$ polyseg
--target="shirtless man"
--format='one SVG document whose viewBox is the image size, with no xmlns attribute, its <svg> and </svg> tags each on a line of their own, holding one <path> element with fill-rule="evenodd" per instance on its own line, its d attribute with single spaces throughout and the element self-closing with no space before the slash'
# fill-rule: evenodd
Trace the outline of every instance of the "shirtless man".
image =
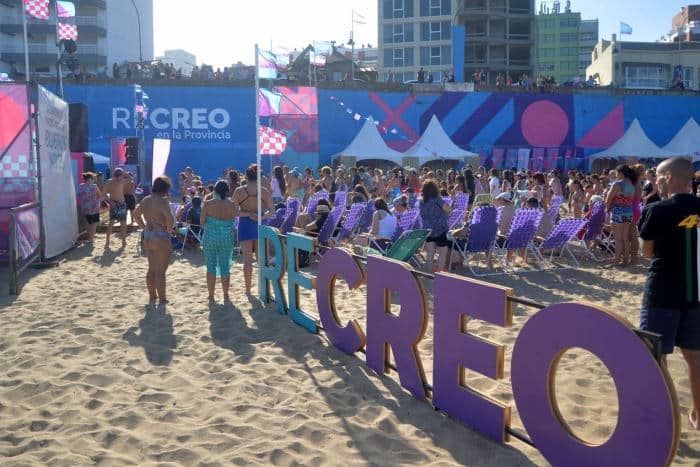
<svg viewBox="0 0 700 467">
<path fill-rule="evenodd" d="M 126 246 L 127 229 L 126 218 L 127 212 L 124 195 L 124 187 L 126 180 L 123 169 L 117 168 L 113 171 L 113 176 L 106 183 L 104 189 L 104 194 L 110 203 L 109 220 L 106 236 L 106 243 L 105 248 L 109 248 L 110 244 L 110 239 L 113 227 L 115 221 L 119 221 L 120 225 L 120 229 L 122 236 L 122 247 Z"/>
<path fill-rule="evenodd" d="M 124 177 L 125 181 L 123 191 L 126 208 L 130 215 L 130 225 L 134 225 L 134 210 L 136 206 L 135 189 L 135 185 L 132 174 L 129 172 L 125 172 Z"/>
</svg>

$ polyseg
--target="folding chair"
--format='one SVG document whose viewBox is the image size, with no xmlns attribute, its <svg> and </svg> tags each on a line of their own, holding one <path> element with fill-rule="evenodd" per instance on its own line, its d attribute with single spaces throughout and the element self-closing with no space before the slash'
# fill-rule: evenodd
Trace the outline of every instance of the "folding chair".
<svg viewBox="0 0 700 467">
<path fill-rule="evenodd" d="M 187 241 L 188 237 L 192 237 L 200 245 L 202 244 L 203 234 L 203 228 L 198 225 L 188 223 L 178 229 L 179 232 L 183 237 L 181 252 L 184 252 L 185 246 L 187 245 Z"/>
<path fill-rule="evenodd" d="M 389 248 L 385 253 L 372 248 L 367 248 L 367 254 L 371 254 L 383 256 L 419 266 L 414 257 L 418 249 L 422 247 L 430 233 L 430 229 L 420 229 L 406 232 L 396 241 Z"/>
<path fill-rule="evenodd" d="M 552 200 L 552 204 L 550 208 L 547 212 L 548 215 L 552 221 L 553 225 L 557 223 L 557 216 L 558 218 L 560 208 L 563 202 L 563 196 L 554 196 Z"/>
<path fill-rule="evenodd" d="M 320 199 L 324 199 L 328 200 L 329 196 L 329 192 L 321 191 L 316 193 L 315 193 L 309 197 L 307 204 L 306 213 L 313 218 L 315 215 L 316 208 Z"/>
<path fill-rule="evenodd" d="M 489 275 L 477 273 L 470 263 L 471 255 L 476 255 L 477 259 L 477 268 L 480 263 L 480 254 L 484 253 L 486 257 L 487 267 L 489 267 L 491 254 L 494 248 L 498 227 L 498 210 L 493 206 L 478 206 L 472 214 L 469 229 L 469 233 L 466 240 L 452 239 L 452 252 L 457 249 L 470 271 L 475 276 Z M 451 271 L 452 264 L 450 260 L 449 267 Z"/>
<path fill-rule="evenodd" d="M 274 217 L 267 219 L 262 223 L 266 225 L 277 228 L 280 228 L 287 214 L 286 208 L 284 209 L 280 209 L 276 210 Z"/>
<path fill-rule="evenodd" d="M 567 254 L 576 268 L 580 267 L 580 264 L 569 248 L 569 242 L 575 239 L 578 233 L 584 228 L 588 221 L 583 219 L 562 219 L 557 223 L 549 234 L 540 244 L 537 253 L 543 262 L 545 257 L 544 251 L 550 251 L 549 258 L 549 263 L 553 264 L 554 253 L 558 248 L 559 252 L 558 258 L 563 258 L 565 253 Z M 570 266 L 560 266 L 565 268 Z"/>
<path fill-rule="evenodd" d="M 464 224 L 466 215 L 466 209 L 462 210 L 457 209 L 453 209 L 450 214 L 448 218 L 448 228 L 451 229 L 459 228 Z"/>
<path fill-rule="evenodd" d="M 346 207 L 347 199 L 347 192 L 345 191 L 339 191 L 335 192 L 335 193 L 333 206 L 340 206 L 344 208 Z"/>
<path fill-rule="evenodd" d="M 579 240 L 584 249 L 595 261 L 600 262 L 604 261 L 608 258 L 603 257 L 599 258 L 593 250 L 598 246 L 612 255 L 614 255 L 614 244 L 609 241 L 603 242 L 602 237 L 606 217 L 605 206 L 603 202 L 598 202 L 593 205 L 591 214 L 588 220 L 588 225 L 583 235 Z"/>
<path fill-rule="evenodd" d="M 528 252 L 532 253 L 536 259 L 540 259 L 537 249 L 534 244 L 534 240 L 542 217 L 545 213 L 541 208 L 521 208 L 516 211 L 514 216 L 507 236 L 498 256 L 504 272 L 509 269 L 508 252 L 515 250 L 524 250 L 523 261 L 527 261 Z"/>
<path fill-rule="evenodd" d="M 468 209 L 469 197 L 469 193 L 456 193 L 453 203 L 453 210 L 462 210 L 466 211 Z"/>
<path fill-rule="evenodd" d="M 453 199 L 449 196 L 442 196 L 442 199 L 444 203 L 451 207 L 452 207 L 452 205 Z"/>
<path fill-rule="evenodd" d="M 371 200 L 366 203 L 366 207 L 363 211 L 361 219 L 358 226 L 358 233 L 367 233 L 371 228 L 372 221 L 373 215 L 376 209 L 374 205 L 374 201 Z"/>
<path fill-rule="evenodd" d="M 357 230 L 364 211 L 366 208 L 366 203 L 353 203 L 347 213 L 340 229 L 338 233 L 335 237 L 331 237 L 331 241 L 338 246 L 344 240 L 353 237 Z M 342 207 L 341 205 L 336 207 Z"/>
<path fill-rule="evenodd" d="M 338 206 L 333 208 L 330 212 L 317 236 L 317 241 L 318 245 L 322 245 L 326 244 L 330 242 L 333 234 L 337 228 L 344 211 L 344 207 Z M 316 253 L 320 255 L 320 251 Z"/>
</svg>

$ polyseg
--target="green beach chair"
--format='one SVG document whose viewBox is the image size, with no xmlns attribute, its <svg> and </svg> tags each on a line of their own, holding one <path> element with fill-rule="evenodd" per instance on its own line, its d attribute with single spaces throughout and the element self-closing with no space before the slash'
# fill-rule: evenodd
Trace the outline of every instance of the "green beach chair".
<svg viewBox="0 0 700 467">
<path fill-rule="evenodd" d="M 420 229 L 407 232 L 394 242 L 385 253 L 372 248 L 366 250 L 367 255 L 377 255 L 409 263 L 413 262 L 417 267 L 418 265 L 413 258 L 419 248 L 422 247 L 430 233 L 430 229 Z"/>
</svg>

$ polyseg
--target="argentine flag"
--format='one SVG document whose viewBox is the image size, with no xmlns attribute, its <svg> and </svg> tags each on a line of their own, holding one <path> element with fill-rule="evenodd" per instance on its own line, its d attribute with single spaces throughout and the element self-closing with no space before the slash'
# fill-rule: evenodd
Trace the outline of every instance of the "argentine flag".
<svg viewBox="0 0 700 467">
<path fill-rule="evenodd" d="M 624 22 L 620 22 L 620 34 L 626 34 L 631 35 L 633 31 L 631 26 L 628 24 Z"/>
</svg>

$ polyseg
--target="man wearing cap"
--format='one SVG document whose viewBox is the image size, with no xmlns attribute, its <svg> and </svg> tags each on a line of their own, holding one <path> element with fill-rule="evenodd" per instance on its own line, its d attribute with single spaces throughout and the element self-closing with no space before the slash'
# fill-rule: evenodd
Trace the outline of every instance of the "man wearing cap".
<svg viewBox="0 0 700 467">
<path fill-rule="evenodd" d="M 127 211 L 124 194 L 124 188 L 126 181 L 123 169 L 117 167 L 113 172 L 113 176 L 106 182 L 104 189 L 104 193 L 110 204 L 109 219 L 106 235 L 106 243 L 105 248 L 109 248 L 112 229 L 115 221 L 120 221 L 120 229 L 122 236 L 122 247 L 126 247 L 127 228 L 126 221 Z"/>
</svg>

